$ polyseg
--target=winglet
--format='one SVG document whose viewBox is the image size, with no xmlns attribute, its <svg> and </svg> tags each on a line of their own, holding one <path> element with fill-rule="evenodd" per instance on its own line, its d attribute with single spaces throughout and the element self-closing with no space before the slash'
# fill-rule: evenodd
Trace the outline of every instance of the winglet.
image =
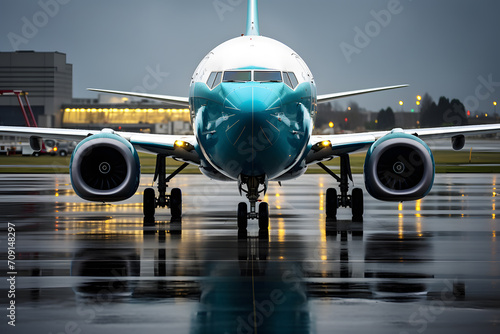
<svg viewBox="0 0 500 334">
<path fill-rule="evenodd" d="M 258 11 L 258 7 L 257 0 L 248 0 L 247 26 L 246 31 L 246 35 L 249 36 L 258 36 L 260 35 L 259 30 Z"/>
</svg>

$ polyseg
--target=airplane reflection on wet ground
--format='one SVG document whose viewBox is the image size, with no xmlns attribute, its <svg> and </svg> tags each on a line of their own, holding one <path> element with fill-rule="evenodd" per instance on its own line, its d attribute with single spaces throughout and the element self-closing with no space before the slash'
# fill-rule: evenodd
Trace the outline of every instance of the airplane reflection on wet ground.
<svg viewBox="0 0 500 334">
<path fill-rule="evenodd" d="M 0 204 L 2 235 L 2 253 L 7 252 L 6 235 L 8 221 L 16 226 L 16 332 L 59 333 L 255 333 L 339 333 L 368 331 L 372 333 L 444 333 L 497 332 L 500 325 L 500 274 L 499 249 L 496 234 L 500 226 L 496 213 L 497 175 L 437 175 L 435 187 L 429 196 L 420 201 L 400 204 L 379 202 L 366 196 L 364 224 L 354 224 L 349 221 L 349 213 L 340 211 L 338 224 L 326 223 L 323 209 L 325 189 L 332 183 L 327 176 L 308 175 L 282 186 L 272 185 L 265 199 L 272 207 L 269 233 L 260 233 L 258 227 L 251 224 L 247 232 L 238 234 L 234 209 L 240 199 L 232 185 L 213 182 L 196 175 L 178 176 L 172 186 L 181 186 L 184 194 L 184 217 L 178 221 L 171 221 L 168 211 L 160 212 L 154 225 L 144 225 L 141 202 L 142 192 L 120 205 L 96 204 L 82 201 L 73 193 L 67 175 L 0 175 Z M 0 283 L 2 307 L 10 288 L 5 278 Z M 0 268 L 3 277 L 8 272 L 7 261 L 2 261 Z M 4 318 L 0 326 L 14 332 Z M 355 176 L 356 186 L 362 185 L 362 178 Z"/>
</svg>

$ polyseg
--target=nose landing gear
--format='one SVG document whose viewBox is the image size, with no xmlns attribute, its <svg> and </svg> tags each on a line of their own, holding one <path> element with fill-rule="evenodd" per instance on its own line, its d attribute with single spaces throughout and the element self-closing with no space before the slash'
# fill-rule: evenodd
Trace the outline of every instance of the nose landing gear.
<svg viewBox="0 0 500 334">
<path fill-rule="evenodd" d="M 268 183 L 267 176 L 248 176 L 240 175 L 238 182 L 240 194 L 245 192 L 250 204 L 250 211 L 248 212 L 247 204 L 243 202 L 239 203 L 237 215 L 238 219 L 238 230 L 247 229 L 248 219 L 258 219 L 259 229 L 264 230 L 268 230 L 269 220 L 269 214 L 268 203 L 260 201 L 258 213 L 256 210 L 256 206 L 260 193 L 266 194 Z M 261 190 L 258 189 L 262 186 Z"/>
</svg>

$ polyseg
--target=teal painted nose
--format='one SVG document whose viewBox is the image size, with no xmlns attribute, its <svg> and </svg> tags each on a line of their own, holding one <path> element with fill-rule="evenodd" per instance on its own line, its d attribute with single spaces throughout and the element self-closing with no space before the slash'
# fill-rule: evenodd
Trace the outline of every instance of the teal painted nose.
<svg viewBox="0 0 500 334">
<path fill-rule="evenodd" d="M 228 94 L 224 102 L 224 110 L 225 114 L 232 115 L 230 124 L 226 132 L 229 141 L 236 146 L 251 148 L 252 154 L 263 151 L 274 145 L 279 138 L 280 132 L 278 128 L 274 124 L 276 119 L 276 115 L 280 113 L 282 105 L 280 97 L 272 89 L 256 86 L 250 86 L 236 89 Z"/>
</svg>

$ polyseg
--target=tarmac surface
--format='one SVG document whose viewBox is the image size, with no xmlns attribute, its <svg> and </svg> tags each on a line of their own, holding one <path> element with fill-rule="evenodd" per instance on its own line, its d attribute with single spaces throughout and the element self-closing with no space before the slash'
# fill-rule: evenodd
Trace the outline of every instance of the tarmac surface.
<svg viewBox="0 0 500 334">
<path fill-rule="evenodd" d="M 324 175 L 306 175 L 294 181 L 271 184 L 266 196 L 270 209 L 270 233 L 260 233 L 256 221 L 250 221 L 246 235 L 236 229 L 236 210 L 240 197 L 235 184 L 214 182 L 200 175 L 178 175 L 169 186 L 182 188 L 184 213 L 181 221 L 171 221 L 168 209 L 157 211 L 155 226 L 144 226 L 142 211 L 142 190 L 152 182 L 152 175 L 144 175 L 138 193 L 126 202 L 112 205 L 86 202 L 78 198 L 72 190 L 68 175 L 0 175 L 0 246 L 2 257 L 0 268 L 1 333 L 330 333 L 498 333 L 500 329 L 500 247 L 497 238 L 500 222 L 496 214 L 497 186 L 500 176 L 495 174 L 437 174 L 433 191 L 421 201 L 400 204 L 376 201 L 365 193 L 364 223 L 352 223 L 349 211 L 341 208 L 337 224 L 326 224 L 323 208 L 326 188 L 336 185 L 331 177 Z M 355 186 L 363 187 L 362 176 L 355 175 Z"/>
</svg>

